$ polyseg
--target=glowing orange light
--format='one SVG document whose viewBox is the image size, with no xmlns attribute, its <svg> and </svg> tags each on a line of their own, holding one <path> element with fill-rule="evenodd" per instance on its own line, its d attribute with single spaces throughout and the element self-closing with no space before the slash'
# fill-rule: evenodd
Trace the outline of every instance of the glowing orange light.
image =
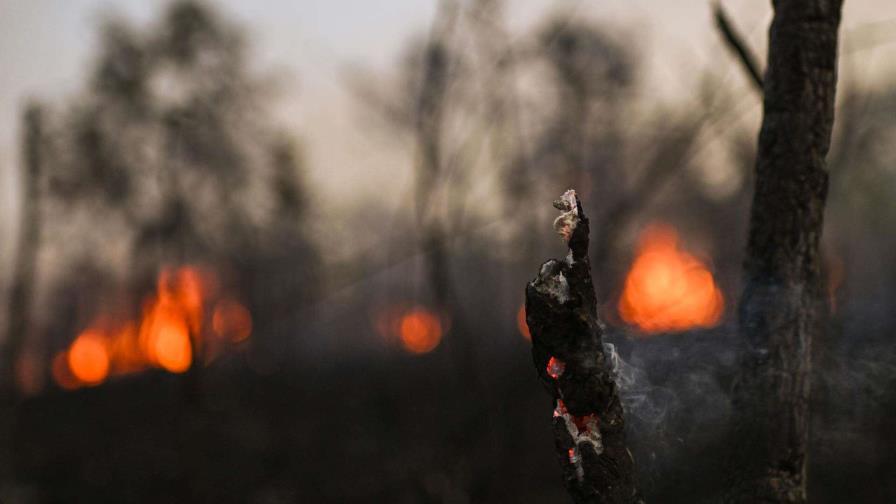
<svg viewBox="0 0 896 504">
<path fill-rule="evenodd" d="M 216 304 L 214 310 L 207 310 L 211 299 L 217 293 L 217 279 L 208 271 L 196 266 L 185 265 L 176 268 L 166 267 L 160 271 L 156 280 L 156 291 L 144 298 L 141 316 L 130 321 L 106 314 L 99 314 L 90 326 L 79 335 L 67 350 L 57 355 L 51 366 L 52 376 L 61 387 L 70 389 L 85 385 L 95 385 L 114 375 L 136 372 L 151 367 L 158 367 L 174 373 L 186 372 L 193 364 L 194 356 L 207 363 L 231 344 L 248 339 L 252 330 L 252 318 L 246 307 L 235 301 L 223 300 Z M 215 333 L 225 337 L 203 341 L 206 336 Z"/>
<path fill-rule="evenodd" d="M 252 320 L 249 311 L 241 304 L 232 300 L 223 300 L 216 304 L 212 319 L 212 327 L 216 334 L 222 337 L 228 338 L 234 342 L 239 342 L 248 338 L 252 331 Z"/>
<path fill-rule="evenodd" d="M 531 340 L 531 334 L 526 321 L 526 317 L 525 304 L 520 306 L 517 312 L 516 317 L 517 326 L 520 333 L 526 340 Z"/>
<path fill-rule="evenodd" d="M 565 363 L 558 358 L 551 356 L 547 364 L 546 369 L 547 373 L 555 380 L 559 378 L 565 370 Z"/>
<path fill-rule="evenodd" d="M 188 324 L 177 307 L 165 302 L 160 299 L 159 303 L 153 307 L 149 316 L 145 318 L 141 327 L 140 344 L 145 355 L 154 363 L 172 372 L 178 373 L 186 371 L 189 367 L 192 359 L 192 351 Z"/>
<path fill-rule="evenodd" d="M 678 249 L 678 236 L 674 229 L 667 226 L 650 226 L 642 235 L 637 257 L 626 278 L 624 290 L 618 306 L 620 315 L 624 320 L 646 332 L 680 331 L 696 327 L 711 327 L 717 325 L 722 315 L 724 304 L 723 296 L 717 287 L 711 274 L 700 260 Z"/>
<path fill-rule="evenodd" d="M 418 308 L 407 312 L 401 319 L 399 326 L 399 332 L 401 341 L 405 349 L 412 353 L 419 354 L 428 353 L 438 346 L 442 337 L 442 324 L 438 316 L 427 310 Z"/>
<path fill-rule="evenodd" d="M 83 383 L 90 385 L 100 384 L 108 375 L 110 366 L 109 354 L 104 339 L 99 333 L 88 330 L 79 335 L 70 347 L 67 358 L 68 366 L 74 376 Z"/>
</svg>

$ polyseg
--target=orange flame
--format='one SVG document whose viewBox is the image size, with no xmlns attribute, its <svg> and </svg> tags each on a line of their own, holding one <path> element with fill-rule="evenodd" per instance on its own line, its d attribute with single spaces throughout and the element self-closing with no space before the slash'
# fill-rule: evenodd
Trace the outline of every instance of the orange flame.
<svg viewBox="0 0 896 504">
<path fill-rule="evenodd" d="M 75 378 L 86 385 L 93 385 L 101 383 L 108 375 L 110 367 L 109 353 L 106 347 L 106 342 L 101 334 L 87 329 L 79 335 L 71 345 L 67 355 L 68 366 Z"/>
<path fill-rule="evenodd" d="M 724 306 L 723 297 L 711 274 L 701 261 L 678 248 L 678 235 L 673 228 L 666 226 L 650 226 L 642 233 L 637 257 L 632 265 L 625 281 L 625 287 L 618 306 L 620 315 L 626 321 L 649 333 L 684 330 L 696 327 L 711 327 L 719 324 Z"/>
<path fill-rule="evenodd" d="M 390 345 L 399 344 L 407 351 L 414 354 L 424 354 L 432 351 L 439 345 L 444 334 L 450 330 L 451 319 L 446 313 L 439 313 L 426 307 L 397 303 L 377 308 L 371 319 L 372 324 L 377 333 Z"/>
<path fill-rule="evenodd" d="M 401 319 L 399 327 L 401 341 L 405 349 L 412 353 L 419 354 L 428 353 L 438 346 L 442 337 L 442 323 L 439 317 L 430 311 L 421 308 L 417 308 L 406 313 Z"/>
<path fill-rule="evenodd" d="M 151 367 L 158 367 L 173 373 L 184 373 L 192 366 L 197 353 L 205 350 L 207 363 L 212 350 L 202 345 L 208 327 L 217 335 L 226 336 L 233 344 L 247 339 L 251 333 L 252 321 L 250 313 L 244 306 L 233 300 L 218 301 L 211 316 L 207 307 L 212 303 L 214 278 L 198 267 L 183 266 L 176 269 L 166 268 L 161 271 L 157 279 L 156 291 L 145 299 L 141 316 L 138 320 L 115 322 L 109 317 L 101 315 L 73 341 L 69 348 L 54 358 L 51 369 L 53 378 L 61 387 L 69 389 L 102 383 L 108 376 L 135 372 Z M 222 342 L 215 342 L 217 351 L 221 349 Z"/>
</svg>

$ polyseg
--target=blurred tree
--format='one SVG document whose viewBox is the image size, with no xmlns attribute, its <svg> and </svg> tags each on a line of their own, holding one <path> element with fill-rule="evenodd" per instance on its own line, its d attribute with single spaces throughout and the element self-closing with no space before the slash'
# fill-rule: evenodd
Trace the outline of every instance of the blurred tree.
<svg viewBox="0 0 896 504">
<path fill-rule="evenodd" d="M 76 227 L 82 246 L 68 252 L 90 256 L 95 262 L 104 262 L 105 242 L 127 243 L 131 253 L 126 275 L 138 291 L 150 288 L 159 266 L 196 261 L 217 265 L 230 272 L 260 321 L 287 317 L 287 308 L 303 301 L 316 283 L 312 278 L 316 257 L 303 224 L 307 209 L 306 196 L 302 187 L 300 154 L 274 120 L 270 107 L 271 85 L 249 69 L 245 39 L 240 29 L 228 23 L 204 2 L 185 0 L 172 3 L 158 24 L 143 32 L 118 19 L 109 20 L 103 28 L 99 55 L 90 74 L 88 88 L 70 106 L 51 133 L 53 146 L 47 163 L 58 244 Z M 260 344 L 280 356 L 287 339 L 297 328 L 293 319 L 277 341 Z M 270 332 L 257 331 L 258 338 L 272 337 Z M 264 276 L 264 285 L 259 285 L 256 275 Z"/>
<path fill-rule="evenodd" d="M 745 285 L 739 308 L 741 331 L 746 350 L 742 377 L 737 392 L 738 421 L 731 473 L 732 485 L 727 502 L 807 502 L 807 461 L 809 438 L 809 402 L 812 344 L 821 329 L 825 314 L 821 270 L 820 240 L 829 179 L 824 163 L 831 141 L 837 73 L 837 43 L 842 1 L 807 0 L 796 2 L 774 2 L 775 14 L 769 33 L 768 68 L 764 81 L 764 113 L 756 164 L 756 182 L 745 265 Z"/>
<path fill-rule="evenodd" d="M 5 400 L 15 396 L 16 388 L 16 370 L 21 349 L 28 333 L 32 329 L 30 325 L 35 286 L 37 253 L 39 248 L 42 224 L 41 208 L 42 200 L 41 182 L 45 161 L 42 151 L 45 133 L 44 114 L 42 107 L 37 104 L 30 104 L 23 115 L 24 134 L 22 157 L 24 168 L 21 172 L 22 183 L 19 234 L 13 268 L 13 276 L 8 296 L 6 327 L 3 334 L 2 361 L 2 376 L 0 376 L 0 395 Z"/>
</svg>

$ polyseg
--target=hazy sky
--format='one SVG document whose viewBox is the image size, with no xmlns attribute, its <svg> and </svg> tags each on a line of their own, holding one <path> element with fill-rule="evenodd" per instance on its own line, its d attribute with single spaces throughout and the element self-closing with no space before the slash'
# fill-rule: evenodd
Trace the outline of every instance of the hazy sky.
<svg viewBox="0 0 896 504">
<path fill-rule="evenodd" d="M 345 85 L 345 69 L 356 65 L 386 74 L 408 38 L 427 29 L 434 10 L 435 0 L 213 0 L 228 16 L 248 28 L 259 68 L 274 69 L 284 84 L 282 118 L 307 147 L 309 176 L 322 196 L 338 191 L 381 191 L 384 185 L 402 185 L 409 174 L 410 161 L 404 153 L 383 148 L 382 137 L 368 132 Z M 57 104 L 79 90 L 96 43 L 96 24 L 108 11 L 120 14 L 138 23 L 153 19 L 167 2 L 159 0 L 0 0 L 0 253 L 5 265 L 10 249 L 10 225 L 17 205 L 18 119 L 23 104 L 29 95 Z M 719 47 L 706 0 L 511 0 L 506 3 L 512 30 L 522 31 L 545 12 L 560 9 L 632 29 L 632 43 L 649 53 L 646 90 L 668 97 L 688 93 L 698 72 L 709 67 L 721 73 L 734 63 Z M 852 74 L 862 79 L 893 69 L 896 44 L 886 42 L 890 33 L 896 43 L 896 0 L 846 0 L 843 27 L 847 52 L 873 38 L 875 46 L 848 61 Z M 726 6 L 759 55 L 764 53 L 765 35 L 771 12 L 768 0 L 725 0 Z M 738 70 L 731 85 L 744 86 Z"/>
</svg>

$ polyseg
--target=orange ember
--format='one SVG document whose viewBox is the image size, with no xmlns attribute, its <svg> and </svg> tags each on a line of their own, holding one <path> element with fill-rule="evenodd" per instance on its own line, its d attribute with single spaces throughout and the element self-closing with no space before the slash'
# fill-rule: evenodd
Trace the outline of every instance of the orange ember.
<svg viewBox="0 0 896 504">
<path fill-rule="evenodd" d="M 442 324 L 438 316 L 427 310 L 421 308 L 417 308 L 406 313 L 401 319 L 399 326 L 400 339 L 405 349 L 416 354 L 428 353 L 438 346 L 442 337 Z"/>
<path fill-rule="evenodd" d="M 565 369 L 565 363 L 553 356 L 551 356 L 547 364 L 546 370 L 549 376 L 556 380 L 564 373 Z"/>
<path fill-rule="evenodd" d="M 92 385 L 98 384 L 105 380 L 109 372 L 110 364 L 109 355 L 105 341 L 101 334 L 88 330 L 79 335 L 72 344 L 68 353 L 67 364 L 74 377 L 85 384 Z"/>
<path fill-rule="evenodd" d="M 637 256 L 626 278 L 624 290 L 618 306 L 621 317 L 626 321 L 649 333 L 684 330 L 696 327 L 712 327 L 719 323 L 724 307 L 723 297 L 711 274 L 701 261 L 678 248 L 678 236 L 674 229 L 667 226 L 650 226 L 643 232 Z"/>
<path fill-rule="evenodd" d="M 531 334 L 527 324 L 526 317 L 525 304 L 520 306 L 517 312 L 516 317 L 517 326 L 520 333 L 526 340 L 531 340 Z"/>
</svg>

